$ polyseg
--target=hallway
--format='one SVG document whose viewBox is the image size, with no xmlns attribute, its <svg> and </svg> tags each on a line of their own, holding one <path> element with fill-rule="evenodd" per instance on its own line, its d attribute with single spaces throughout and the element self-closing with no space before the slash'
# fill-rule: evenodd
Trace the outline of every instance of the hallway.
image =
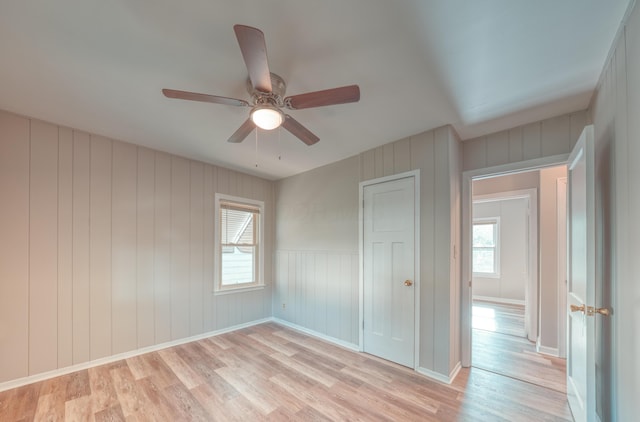
<svg viewBox="0 0 640 422">
<path fill-rule="evenodd" d="M 472 366 L 478 368 L 551 389 L 566 394 L 566 360 L 542 354 L 536 352 L 536 346 L 525 337 L 524 324 L 524 307 L 517 305 L 508 305 L 474 300 L 473 316 Z"/>
</svg>

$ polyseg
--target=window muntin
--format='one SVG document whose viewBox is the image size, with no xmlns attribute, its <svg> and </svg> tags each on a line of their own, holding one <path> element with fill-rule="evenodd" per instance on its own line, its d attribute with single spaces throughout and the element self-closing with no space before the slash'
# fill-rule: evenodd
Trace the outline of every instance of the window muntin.
<svg viewBox="0 0 640 422">
<path fill-rule="evenodd" d="M 472 260 L 472 266 L 474 275 L 485 277 L 498 277 L 500 272 L 499 259 L 499 219 L 479 219 L 474 221 L 473 225 L 472 248 L 473 246 Z"/>
<path fill-rule="evenodd" d="M 217 277 L 216 284 L 216 292 L 226 292 L 241 289 L 260 287 L 264 285 L 262 277 L 263 249 L 262 240 L 263 226 L 262 228 L 263 206 L 262 201 L 258 201 L 216 194 L 216 211 L 217 215 L 216 228 L 217 237 L 216 248 Z"/>
</svg>

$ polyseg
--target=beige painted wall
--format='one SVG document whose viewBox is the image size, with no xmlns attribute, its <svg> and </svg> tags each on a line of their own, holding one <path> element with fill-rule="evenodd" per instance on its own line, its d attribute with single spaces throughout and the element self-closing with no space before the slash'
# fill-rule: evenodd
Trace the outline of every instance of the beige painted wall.
<svg viewBox="0 0 640 422">
<path fill-rule="evenodd" d="M 0 382 L 36 374 L 271 316 L 271 259 L 264 260 L 267 287 L 263 290 L 213 297 L 213 203 L 214 191 L 265 201 L 267 227 L 265 232 L 266 254 L 272 257 L 274 196 L 274 183 L 229 170 L 0 111 L 0 313 Z"/>
<path fill-rule="evenodd" d="M 276 246 L 275 269 L 276 273 L 273 297 L 273 313 L 275 317 L 288 321 L 350 344 L 358 344 L 358 273 L 358 205 L 359 159 L 355 156 L 347 159 L 278 181 L 276 185 Z"/>
<path fill-rule="evenodd" d="M 640 287 L 638 276 L 640 270 L 640 227 L 637 223 L 637 217 L 640 213 L 640 141 L 640 32 L 640 8 L 636 5 L 622 28 L 601 76 L 599 84 L 591 105 L 596 143 L 596 306 L 610 307 L 613 311 L 613 317 L 596 319 L 596 346 L 597 410 L 602 420 L 632 420 L 636 419 L 640 394 Z"/>
<path fill-rule="evenodd" d="M 449 260 L 450 264 L 449 273 L 449 300 L 450 304 L 449 317 L 450 336 L 449 341 L 449 368 L 450 374 L 461 361 L 461 297 L 462 263 L 461 255 L 462 233 L 462 182 L 463 160 L 463 146 L 457 133 L 450 127 L 449 134 L 449 189 L 450 207 L 448 211 L 450 218 L 449 250 L 450 254 Z"/>
<path fill-rule="evenodd" d="M 591 123 L 590 114 L 585 110 L 559 116 L 473 139 L 464 141 L 463 158 L 464 171 L 484 168 L 562 154 L 568 154 L 577 140 L 585 125 Z"/>
<path fill-rule="evenodd" d="M 539 300 L 540 307 L 538 328 L 539 332 L 538 342 L 540 346 L 550 351 L 559 349 L 559 342 L 565 340 L 558 337 L 559 333 L 558 327 L 560 322 L 558 317 L 559 301 L 558 289 L 559 285 L 564 286 L 564 280 L 558 279 L 558 264 L 563 261 L 559 258 L 558 240 L 557 189 L 557 180 L 567 176 L 566 166 L 559 166 L 540 170 L 540 185 L 538 206 L 539 210 Z"/>
<path fill-rule="evenodd" d="M 358 344 L 358 182 L 417 169 L 421 172 L 421 228 L 420 367 L 448 376 L 459 359 L 459 259 L 453 255 L 453 248 L 459 246 L 460 226 L 460 187 L 461 145 L 451 127 L 443 127 L 379 147 L 354 157 L 277 182 L 276 234 L 276 272 L 274 298 L 274 316 L 352 344 Z M 291 210 L 304 210 L 293 215 Z"/>
<path fill-rule="evenodd" d="M 539 179 L 538 170 L 530 171 L 507 175 L 472 181 L 473 191 L 472 195 L 483 195 L 527 189 L 539 189 Z"/>
<path fill-rule="evenodd" d="M 297 176 L 284 179 L 276 183 L 276 205 L 279 224 L 276 234 L 276 241 L 279 250 L 326 250 L 358 252 L 358 202 L 359 162 L 358 157 L 354 156 L 301 174 Z"/>
<path fill-rule="evenodd" d="M 510 301 L 524 305 L 527 286 L 529 265 L 528 216 L 528 198 L 514 198 L 512 199 L 500 199 L 473 204 L 473 218 L 499 218 L 499 257 L 499 276 L 493 277 L 483 277 L 479 275 L 473 275 L 473 293 L 474 299 L 479 297 Z"/>
</svg>

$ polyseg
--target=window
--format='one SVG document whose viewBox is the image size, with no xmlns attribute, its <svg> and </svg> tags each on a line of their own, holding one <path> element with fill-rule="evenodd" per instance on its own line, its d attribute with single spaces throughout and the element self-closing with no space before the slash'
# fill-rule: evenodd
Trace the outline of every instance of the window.
<svg viewBox="0 0 640 422">
<path fill-rule="evenodd" d="M 499 253 L 499 218 L 491 219 L 475 219 L 473 225 L 473 261 L 472 263 L 474 275 L 482 277 L 499 277 L 500 270 Z"/>
<path fill-rule="evenodd" d="M 262 238 L 263 228 L 262 220 L 264 206 L 262 202 L 219 194 L 216 194 L 216 233 L 217 238 L 216 247 L 216 266 L 217 270 L 216 293 L 228 292 L 250 288 L 260 288 L 264 286 L 263 275 L 263 243 Z"/>
</svg>

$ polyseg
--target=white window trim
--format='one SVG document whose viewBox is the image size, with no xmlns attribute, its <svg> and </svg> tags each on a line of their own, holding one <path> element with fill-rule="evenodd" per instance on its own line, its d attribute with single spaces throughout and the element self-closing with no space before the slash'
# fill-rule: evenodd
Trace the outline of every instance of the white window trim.
<svg viewBox="0 0 640 422">
<path fill-rule="evenodd" d="M 494 267 L 495 271 L 490 273 L 482 272 L 473 272 L 473 277 L 484 278 L 496 278 L 496 279 L 501 277 L 500 272 L 501 267 L 500 266 L 500 246 L 501 242 L 500 233 L 500 217 L 489 217 L 487 218 L 474 218 L 472 225 L 472 234 L 473 232 L 473 226 L 476 224 L 486 224 L 488 223 L 495 224 L 495 236 L 494 259 Z M 474 248 L 472 243 L 472 253 Z M 473 267 L 473 260 L 472 262 L 472 269 Z"/>
<path fill-rule="evenodd" d="M 214 283 L 214 294 L 219 295 L 244 292 L 261 289 L 265 288 L 264 267 L 264 257 L 265 253 L 264 238 L 264 224 L 265 220 L 264 211 L 264 202 L 256 200 L 218 193 L 215 194 L 214 215 Z M 258 239 L 258 244 L 257 248 L 258 254 L 258 262 L 257 266 L 258 280 L 252 283 L 246 283 L 238 285 L 222 286 L 221 281 L 222 276 L 221 273 L 222 268 L 221 261 L 220 222 L 220 205 L 221 201 L 234 202 L 240 204 L 244 204 L 259 208 Z"/>
</svg>

